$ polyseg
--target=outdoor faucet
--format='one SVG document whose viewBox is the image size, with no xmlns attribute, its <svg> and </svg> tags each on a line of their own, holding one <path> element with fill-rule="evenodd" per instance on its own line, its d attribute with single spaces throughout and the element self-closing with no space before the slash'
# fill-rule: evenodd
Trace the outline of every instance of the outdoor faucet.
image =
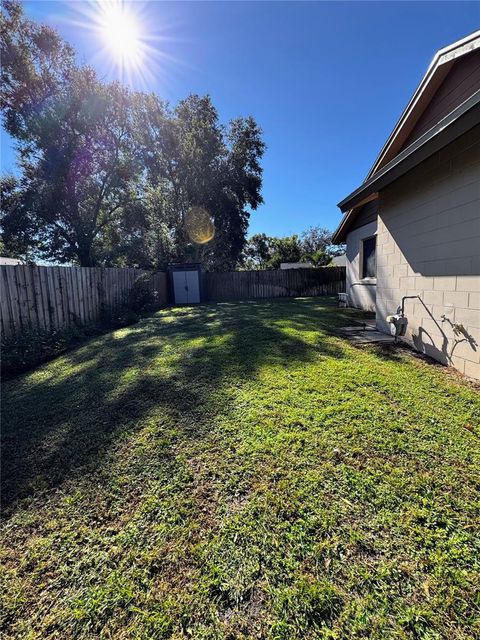
<svg viewBox="0 0 480 640">
<path fill-rule="evenodd" d="M 461 335 L 465 335 L 466 333 L 465 327 L 460 323 L 454 323 L 448 318 L 446 314 L 442 314 L 441 318 L 441 322 L 444 323 L 444 322 L 448 322 L 452 328 L 454 335 L 458 336 Z"/>
</svg>

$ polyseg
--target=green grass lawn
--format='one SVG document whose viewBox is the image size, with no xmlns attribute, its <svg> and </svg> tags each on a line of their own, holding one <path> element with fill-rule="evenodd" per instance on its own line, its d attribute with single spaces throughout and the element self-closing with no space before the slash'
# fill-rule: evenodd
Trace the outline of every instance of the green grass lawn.
<svg viewBox="0 0 480 640">
<path fill-rule="evenodd" d="M 213 305 L 161 311 L 136 325 L 96 338 L 32 372 L 6 382 L 3 389 L 3 435 L 2 616 L 3 638 L 212 639 L 467 639 L 480 638 L 480 399 L 477 387 L 404 351 L 354 347 L 334 333 L 337 327 L 352 323 L 354 311 L 337 309 L 333 300 L 317 298 Z"/>
</svg>

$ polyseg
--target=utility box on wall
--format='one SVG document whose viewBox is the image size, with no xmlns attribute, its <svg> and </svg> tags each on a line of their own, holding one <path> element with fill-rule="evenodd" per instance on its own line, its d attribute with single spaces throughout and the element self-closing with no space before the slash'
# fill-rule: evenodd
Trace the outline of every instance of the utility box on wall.
<svg viewBox="0 0 480 640">
<path fill-rule="evenodd" d="M 168 269 L 170 277 L 170 283 L 172 295 L 172 300 L 174 304 L 197 304 L 201 302 L 202 298 L 202 278 L 201 265 L 198 263 L 176 263 L 169 265 Z"/>
</svg>

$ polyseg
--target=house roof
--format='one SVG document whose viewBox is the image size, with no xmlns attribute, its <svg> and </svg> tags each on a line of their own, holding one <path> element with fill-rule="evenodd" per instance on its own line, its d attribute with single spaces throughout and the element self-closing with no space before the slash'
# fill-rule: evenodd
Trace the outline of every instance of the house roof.
<svg viewBox="0 0 480 640">
<path fill-rule="evenodd" d="M 0 265 L 9 265 L 14 266 L 23 264 L 22 260 L 13 258 L 0 256 Z"/>
<path fill-rule="evenodd" d="M 395 156 L 401 149 L 416 123 L 429 104 L 433 96 L 455 63 L 459 58 L 480 48 L 480 29 L 471 34 L 439 50 L 435 55 L 425 74 L 379 154 L 368 174 L 367 179 Z"/>
<path fill-rule="evenodd" d="M 338 204 L 339 208 L 343 211 L 350 212 L 354 207 L 358 207 L 375 198 L 380 190 L 388 185 L 415 166 L 448 144 L 480 123 L 480 90 L 441 120 L 437 124 L 407 147 L 368 179 L 358 188 Z"/>
<path fill-rule="evenodd" d="M 340 243 L 345 241 L 346 234 L 357 213 L 355 208 L 378 196 L 371 187 L 374 183 L 378 191 L 427 157 L 426 152 L 435 153 L 439 143 L 448 144 L 448 137 L 443 130 L 450 126 L 478 103 L 478 92 L 450 113 L 422 136 L 407 147 L 402 149 L 412 131 L 450 70 L 459 58 L 480 48 L 480 29 L 438 51 L 435 55 L 425 74 L 379 154 L 362 185 L 339 203 L 339 207 L 345 214 L 333 237 L 334 242 Z M 458 123 L 450 132 L 462 129 Z M 463 126 L 468 119 L 462 119 Z M 404 162 L 408 157 L 410 162 Z M 465 105 L 469 107 L 463 111 Z M 431 143 L 435 137 L 435 144 Z M 380 176 L 384 180 L 377 180 Z"/>
</svg>

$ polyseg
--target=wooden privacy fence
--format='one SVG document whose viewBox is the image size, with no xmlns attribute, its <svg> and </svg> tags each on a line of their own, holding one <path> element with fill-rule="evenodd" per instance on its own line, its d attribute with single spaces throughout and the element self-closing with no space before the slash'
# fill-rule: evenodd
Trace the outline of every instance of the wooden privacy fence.
<svg viewBox="0 0 480 640">
<path fill-rule="evenodd" d="M 165 272 L 151 272 L 130 268 L 45 267 L 29 265 L 12 266 L 8 265 L 0 265 L 0 311 L 2 335 L 7 336 L 21 333 L 28 329 L 39 329 L 48 331 L 98 323 L 104 311 L 114 311 L 127 303 L 129 293 L 136 279 L 144 273 L 149 273 L 151 290 L 157 292 L 157 301 L 159 306 L 169 302 L 167 276 Z"/>
<path fill-rule="evenodd" d="M 168 275 L 163 272 L 149 272 L 138 269 L 126 268 L 45 267 L 30 265 L 0 265 L 0 313 L 2 336 L 9 336 L 33 329 L 50 331 L 77 326 L 93 325 L 99 322 L 103 313 L 115 311 L 125 305 L 134 282 L 141 274 L 148 274 L 151 290 L 156 292 L 158 307 L 170 302 Z M 345 267 L 326 267 L 322 268 L 266 271 L 251 271 L 204 274 L 204 298 L 209 301 L 229 301 L 261 298 L 332 295 L 345 290 Z"/>
<path fill-rule="evenodd" d="M 322 267 L 318 268 L 231 272 L 223 273 L 205 273 L 204 286 L 207 301 L 228 301 L 257 298 L 282 297 L 302 297 L 328 295 L 332 295 L 345 291 L 346 283 L 346 267 Z"/>
</svg>

